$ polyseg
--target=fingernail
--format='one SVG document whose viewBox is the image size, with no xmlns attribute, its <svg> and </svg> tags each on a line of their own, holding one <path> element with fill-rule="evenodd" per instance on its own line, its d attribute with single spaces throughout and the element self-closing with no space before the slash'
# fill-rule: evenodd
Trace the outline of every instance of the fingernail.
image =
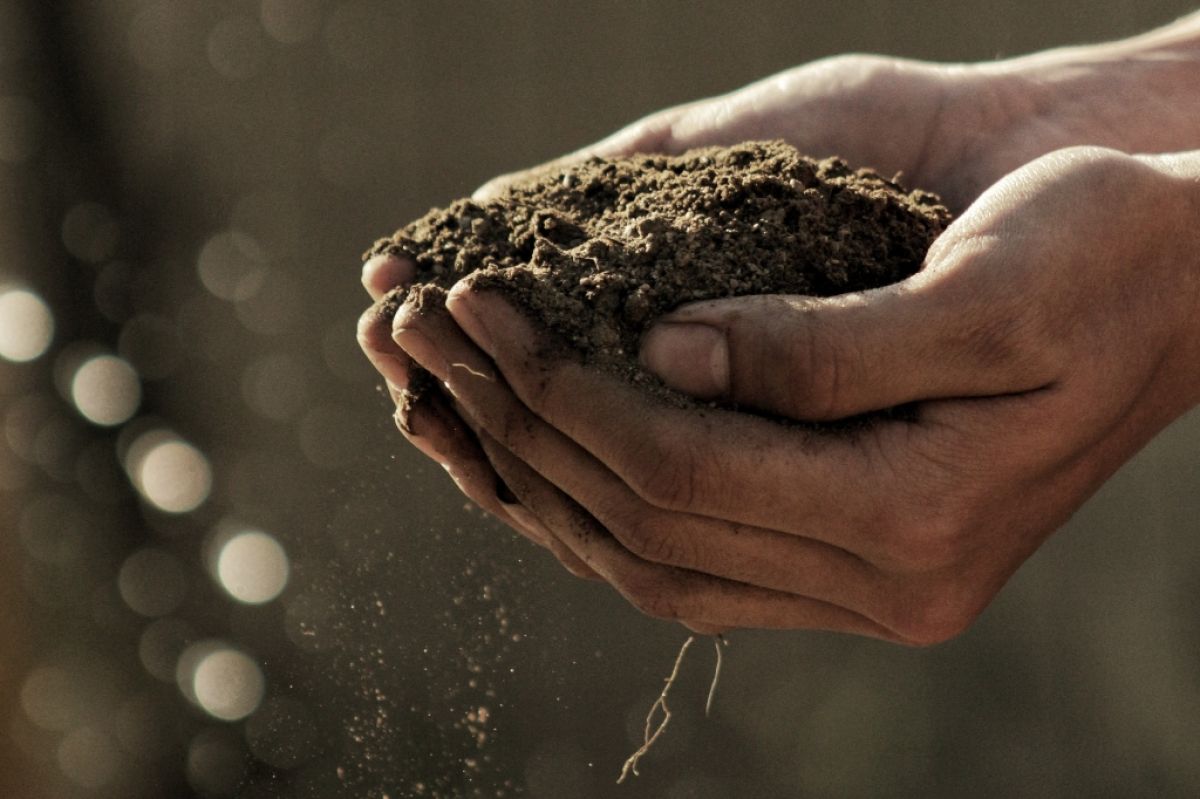
<svg viewBox="0 0 1200 799">
<path fill-rule="evenodd" d="M 729 389 L 730 371 L 728 345 L 724 331 L 704 324 L 665 322 L 655 325 L 643 339 L 641 357 L 643 365 L 670 386 L 685 393 L 704 399 L 715 399 L 726 395 Z"/>
<path fill-rule="evenodd" d="M 424 333 L 414 328 L 408 327 L 398 327 L 393 330 L 393 340 L 416 362 L 437 377 L 440 381 L 445 382 L 449 376 L 449 369 L 445 358 L 440 351 Z"/>
</svg>

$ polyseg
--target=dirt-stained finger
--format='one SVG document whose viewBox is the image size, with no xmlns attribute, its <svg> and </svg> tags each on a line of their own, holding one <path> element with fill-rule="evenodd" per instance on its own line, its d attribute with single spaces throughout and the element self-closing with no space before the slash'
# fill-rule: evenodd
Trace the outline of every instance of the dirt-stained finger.
<svg viewBox="0 0 1200 799">
<path fill-rule="evenodd" d="M 745 627 L 820 629 L 847 632 L 895 641 L 900 637 L 864 616 L 826 602 L 742 584 L 707 575 L 643 561 L 626 551 L 593 517 L 483 432 L 479 438 L 496 468 L 525 504 L 584 562 L 602 576 L 642 612 L 655 617 L 699 624 L 705 629 Z"/>
<path fill-rule="evenodd" d="M 434 385 L 418 393 L 406 390 L 401 393 L 396 415 L 397 426 L 409 441 L 426 455 L 441 464 L 461 491 L 474 502 L 527 538 L 541 546 L 550 548 L 550 543 L 542 530 L 529 526 L 511 512 L 511 504 L 503 501 L 509 497 L 507 487 L 492 467 L 469 428 L 465 425 L 447 397 Z"/>
</svg>

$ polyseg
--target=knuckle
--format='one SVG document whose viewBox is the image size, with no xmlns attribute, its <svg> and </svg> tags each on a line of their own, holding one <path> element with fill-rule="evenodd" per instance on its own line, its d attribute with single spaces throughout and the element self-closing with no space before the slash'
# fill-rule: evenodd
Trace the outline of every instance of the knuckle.
<svg viewBox="0 0 1200 799">
<path fill-rule="evenodd" d="M 676 566 L 690 565 L 691 561 L 678 535 L 659 519 L 656 514 L 640 513 L 634 515 L 615 526 L 612 531 L 617 540 L 632 554 L 641 559 L 657 563 Z"/>
<path fill-rule="evenodd" d="M 951 640 L 967 630 L 982 611 L 981 603 L 961 580 L 941 581 L 911 597 L 895 615 L 893 627 L 908 643 L 920 647 L 932 646 Z"/>
<path fill-rule="evenodd" d="M 689 507 L 695 495 L 693 474 L 688 459 L 669 458 L 661 460 L 644 459 L 640 459 L 634 471 L 632 490 L 641 498 L 655 507 L 670 510 L 682 510 Z"/>
<path fill-rule="evenodd" d="M 894 564 L 907 573 L 927 573 L 951 567 L 961 562 L 968 548 L 972 527 L 968 513 L 960 510 L 958 503 L 943 501 L 936 504 L 923 506 L 921 510 L 904 513 L 888 527 L 889 555 Z"/>
<path fill-rule="evenodd" d="M 792 369 L 791 391 L 793 395 L 790 403 L 803 417 L 815 420 L 829 420 L 841 416 L 842 398 L 846 384 L 848 367 L 855 357 L 853 340 L 848 336 L 837 336 L 823 326 L 806 320 L 796 335 L 789 336 L 785 356 Z"/>
<path fill-rule="evenodd" d="M 690 506 L 696 494 L 696 477 L 694 460 L 690 453 L 680 446 L 674 435 L 655 430 L 641 440 L 631 453 L 627 470 L 629 486 L 639 497 L 655 507 L 671 510 L 684 510 Z"/>
<path fill-rule="evenodd" d="M 1022 386 L 1027 385 L 1031 388 L 1052 380 L 1059 372 L 1064 359 L 1065 340 L 1052 325 L 1049 318 L 1040 312 L 1040 307 L 1015 296 L 993 297 L 986 298 L 986 304 L 979 308 L 977 313 L 970 314 L 971 324 L 965 329 L 963 346 L 968 362 L 993 372 L 1022 379 Z"/>
</svg>

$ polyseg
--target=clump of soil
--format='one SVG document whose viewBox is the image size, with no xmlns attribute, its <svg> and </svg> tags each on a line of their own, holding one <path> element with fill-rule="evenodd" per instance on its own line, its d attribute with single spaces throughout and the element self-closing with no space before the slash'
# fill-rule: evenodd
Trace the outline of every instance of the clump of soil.
<svg viewBox="0 0 1200 799">
<path fill-rule="evenodd" d="M 501 288 L 558 342 L 576 351 L 586 361 L 648 384 L 667 397 L 684 401 L 637 366 L 639 339 L 656 318 L 685 302 L 757 294 L 831 295 L 874 288 L 902 280 L 919 269 L 929 245 L 951 220 L 948 211 L 931 192 L 908 190 L 870 170 L 852 168 L 839 159 L 812 160 L 781 140 L 693 150 L 678 156 L 639 156 L 615 159 L 592 158 L 576 165 L 543 173 L 487 202 L 460 199 L 444 209 L 436 209 L 374 245 L 365 257 L 388 252 L 412 259 L 417 265 L 417 285 L 390 298 L 393 313 L 401 300 L 422 306 L 443 303 L 447 288 L 471 273 L 479 285 Z"/>
</svg>

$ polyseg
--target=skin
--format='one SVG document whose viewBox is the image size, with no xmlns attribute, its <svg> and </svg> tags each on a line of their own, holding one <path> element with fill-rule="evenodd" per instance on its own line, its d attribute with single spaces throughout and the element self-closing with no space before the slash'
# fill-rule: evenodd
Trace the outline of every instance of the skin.
<svg viewBox="0 0 1200 799">
<path fill-rule="evenodd" d="M 1200 89 L 1200 20 L 1194 18 L 1126 42 L 1065 50 L 985 65 L 938 65 L 869 56 L 844 56 L 793 69 L 726 96 L 661 112 L 551 166 L 592 153 L 670 152 L 755 138 L 784 137 L 806 153 L 838 153 L 941 193 L 959 215 L 930 251 L 921 272 L 896 286 L 828 299 L 781 296 L 748 297 L 686 305 L 663 318 L 643 339 L 642 362 L 669 384 L 694 395 L 799 420 L 820 422 L 910 403 L 915 416 L 834 435 L 781 425 L 749 412 L 667 409 L 621 381 L 546 351 L 537 329 L 498 294 L 458 283 L 442 311 L 399 310 L 391 326 L 377 308 L 365 313 L 358 334 L 367 354 L 398 396 L 414 360 L 443 380 L 450 396 L 402 412 L 401 429 L 422 451 L 441 462 L 466 494 L 527 537 L 548 548 L 576 575 L 605 580 L 643 611 L 706 633 L 736 627 L 829 629 L 916 645 L 942 642 L 967 628 L 1025 559 L 1148 440 L 1200 400 L 1200 284 Z M 367 263 L 363 283 L 374 298 L 412 279 L 413 265 L 390 257 Z M 497 179 L 479 190 L 486 197 L 521 174 Z"/>
</svg>

